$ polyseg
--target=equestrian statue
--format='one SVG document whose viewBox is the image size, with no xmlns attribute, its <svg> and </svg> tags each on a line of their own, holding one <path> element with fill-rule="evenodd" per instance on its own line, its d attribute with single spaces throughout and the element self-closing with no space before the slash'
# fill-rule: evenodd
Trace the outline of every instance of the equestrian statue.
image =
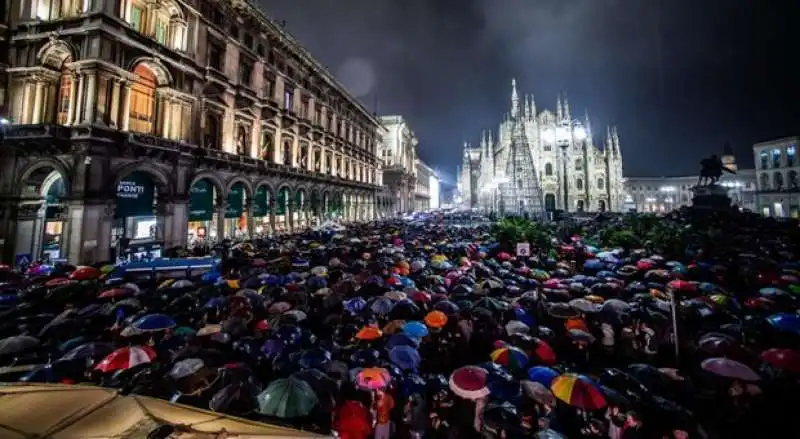
<svg viewBox="0 0 800 439">
<path fill-rule="evenodd" d="M 706 186 L 706 187 L 716 185 L 721 177 L 724 171 L 733 174 L 737 172 L 724 166 L 720 158 L 715 153 L 711 157 L 703 159 L 700 163 L 701 167 L 700 175 L 698 180 L 697 187 Z"/>
</svg>

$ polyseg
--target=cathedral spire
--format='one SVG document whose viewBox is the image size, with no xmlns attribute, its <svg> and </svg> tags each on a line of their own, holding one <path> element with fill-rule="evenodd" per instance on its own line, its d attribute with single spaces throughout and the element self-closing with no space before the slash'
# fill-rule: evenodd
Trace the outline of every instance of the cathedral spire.
<svg viewBox="0 0 800 439">
<path fill-rule="evenodd" d="M 557 98 L 557 106 L 556 113 L 557 121 L 560 122 L 562 121 L 564 116 L 563 111 L 563 109 L 561 97 L 561 93 L 558 93 Z"/>
<path fill-rule="evenodd" d="M 616 125 L 615 127 L 614 125 L 611 130 L 611 139 L 613 143 L 613 148 L 612 150 L 615 156 L 619 156 L 620 154 L 619 138 Z"/>
<path fill-rule="evenodd" d="M 571 115 L 569 102 L 568 97 L 566 92 L 564 92 L 563 99 L 563 104 L 564 110 L 563 108 L 564 115 L 564 119 L 571 120 Z"/>
<path fill-rule="evenodd" d="M 526 94 L 525 97 L 525 114 L 524 116 L 526 120 L 530 120 L 531 118 L 531 108 L 530 95 Z"/>
<path fill-rule="evenodd" d="M 584 117 L 585 121 L 584 122 L 587 135 L 587 138 L 591 139 L 592 138 L 592 134 L 591 123 L 588 111 L 588 108 L 586 108 Z"/>
<path fill-rule="evenodd" d="M 516 82 L 515 78 L 512 78 L 511 85 L 512 85 L 511 104 L 511 118 L 517 118 L 519 115 L 519 98 L 517 90 Z"/>
</svg>

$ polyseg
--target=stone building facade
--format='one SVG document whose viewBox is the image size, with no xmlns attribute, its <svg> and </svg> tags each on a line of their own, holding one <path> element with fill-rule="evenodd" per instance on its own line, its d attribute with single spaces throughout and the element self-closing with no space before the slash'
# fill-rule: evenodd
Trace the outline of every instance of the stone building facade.
<svg viewBox="0 0 800 439">
<path fill-rule="evenodd" d="M 418 142 L 416 135 L 402 116 L 398 115 L 380 116 L 384 129 L 380 151 L 380 156 L 383 168 L 383 182 L 387 187 L 395 213 L 409 213 L 413 211 L 415 206 L 415 191 L 417 179 L 417 171 L 416 162 L 417 158 L 416 149 Z"/>
<path fill-rule="evenodd" d="M 757 209 L 762 215 L 780 218 L 785 217 L 800 218 L 800 161 L 797 154 L 797 148 L 800 143 L 800 137 L 794 136 L 757 143 L 753 147 L 753 151 L 757 177 L 756 182 L 758 191 L 757 202 Z"/>
<path fill-rule="evenodd" d="M 23 255 L 38 257 L 43 253 L 75 263 L 111 259 L 122 246 L 150 251 L 163 247 L 182 246 L 195 239 L 220 239 L 296 230 L 332 216 L 348 221 L 367 220 L 392 212 L 391 201 L 378 188 L 380 121 L 348 94 L 338 81 L 279 25 L 250 3 L 242 0 L 11 0 L 7 9 L 8 81 L 0 86 L 3 101 L 0 189 L 0 251 L 5 262 Z"/>
</svg>

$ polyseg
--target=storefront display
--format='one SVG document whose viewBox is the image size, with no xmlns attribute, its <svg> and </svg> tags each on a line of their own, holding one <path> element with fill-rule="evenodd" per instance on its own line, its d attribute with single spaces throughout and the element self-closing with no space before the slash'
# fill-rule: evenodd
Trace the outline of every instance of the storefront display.
<svg viewBox="0 0 800 439">
<path fill-rule="evenodd" d="M 199 240 L 211 240 L 213 241 L 217 239 L 217 225 L 215 219 L 214 201 L 216 196 L 214 186 L 208 179 L 201 179 L 194 183 L 190 189 L 189 202 L 188 243 L 192 244 Z"/>
</svg>

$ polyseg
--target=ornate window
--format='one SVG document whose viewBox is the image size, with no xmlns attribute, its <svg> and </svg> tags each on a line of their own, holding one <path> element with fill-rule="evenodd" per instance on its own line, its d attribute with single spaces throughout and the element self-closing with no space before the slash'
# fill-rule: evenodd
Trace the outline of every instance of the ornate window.
<svg viewBox="0 0 800 439">
<path fill-rule="evenodd" d="M 81 0 L 39 0 L 34 11 L 32 11 L 32 17 L 44 21 L 59 19 L 59 18 L 74 17 L 81 15 L 84 11 L 88 10 L 88 2 Z"/>
<path fill-rule="evenodd" d="M 553 174 L 553 167 L 551 163 L 546 163 L 545 166 L 545 175 L 548 176 L 552 176 Z"/>
<path fill-rule="evenodd" d="M 774 179 L 774 185 L 776 190 L 780 190 L 784 189 L 784 183 L 783 174 L 780 172 L 775 172 L 773 177 Z"/>
<path fill-rule="evenodd" d="M 154 115 L 155 91 L 157 83 L 155 75 L 147 66 L 140 64 L 135 68 L 134 73 L 136 77 L 131 89 L 130 100 L 130 131 L 142 133 L 152 133 L 154 125 Z"/>
<path fill-rule="evenodd" d="M 161 3 L 156 3 L 137 0 L 127 3 L 127 9 L 122 11 L 122 15 L 133 29 L 156 40 L 161 44 L 176 50 L 186 51 L 186 34 L 187 24 L 180 9 L 176 3 L 169 1 Z"/>
<path fill-rule="evenodd" d="M 237 128 L 236 143 L 236 155 L 248 155 L 247 152 L 248 139 L 246 127 L 241 125 Z"/>
<path fill-rule="evenodd" d="M 603 178 L 598 178 L 597 181 L 597 188 L 601 190 L 603 190 L 605 185 L 604 183 L 605 183 Z"/>
<path fill-rule="evenodd" d="M 292 151 L 293 147 L 292 143 L 292 139 L 286 138 L 283 143 L 283 163 L 288 166 L 293 166 L 292 157 Z"/>
<path fill-rule="evenodd" d="M 204 144 L 206 148 L 220 150 L 220 120 L 218 115 L 208 111 L 205 118 L 204 137 Z"/>
<path fill-rule="evenodd" d="M 796 171 L 793 170 L 788 173 L 789 184 L 789 188 L 794 190 L 798 189 L 800 182 L 799 180 L 798 182 L 798 174 Z"/>
<path fill-rule="evenodd" d="M 575 163 L 575 170 L 578 171 L 582 171 L 583 169 L 583 161 L 581 158 L 577 158 L 574 163 Z"/>
<path fill-rule="evenodd" d="M 768 167 L 768 155 L 766 151 L 762 151 L 759 155 L 760 159 L 760 168 L 763 169 L 767 169 Z"/>
<path fill-rule="evenodd" d="M 792 167 L 796 165 L 796 148 L 795 144 L 790 144 L 786 149 L 787 165 L 788 167 Z"/>
<path fill-rule="evenodd" d="M 260 148 L 259 157 L 261 159 L 269 162 L 273 162 L 274 160 L 273 150 L 274 138 L 272 134 L 268 132 L 262 132 L 262 136 Z"/>
<path fill-rule="evenodd" d="M 581 178 L 577 178 L 576 181 L 576 189 L 578 190 L 582 190 L 583 188 L 583 181 Z"/>
<path fill-rule="evenodd" d="M 770 188 L 770 184 L 769 177 L 767 173 L 762 173 L 760 177 L 760 190 L 769 190 Z"/>
<path fill-rule="evenodd" d="M 68 120 L 70 107 L 72 104 L 72 90 L 73 80 L 70 72 L 65 66 L 62 70 L 62 74 L 59 80 L 59 92 L 57 104 L 58 105 L 57 122 L 58 124 L 65 125 L 73 122 Z"/>
</svg>

